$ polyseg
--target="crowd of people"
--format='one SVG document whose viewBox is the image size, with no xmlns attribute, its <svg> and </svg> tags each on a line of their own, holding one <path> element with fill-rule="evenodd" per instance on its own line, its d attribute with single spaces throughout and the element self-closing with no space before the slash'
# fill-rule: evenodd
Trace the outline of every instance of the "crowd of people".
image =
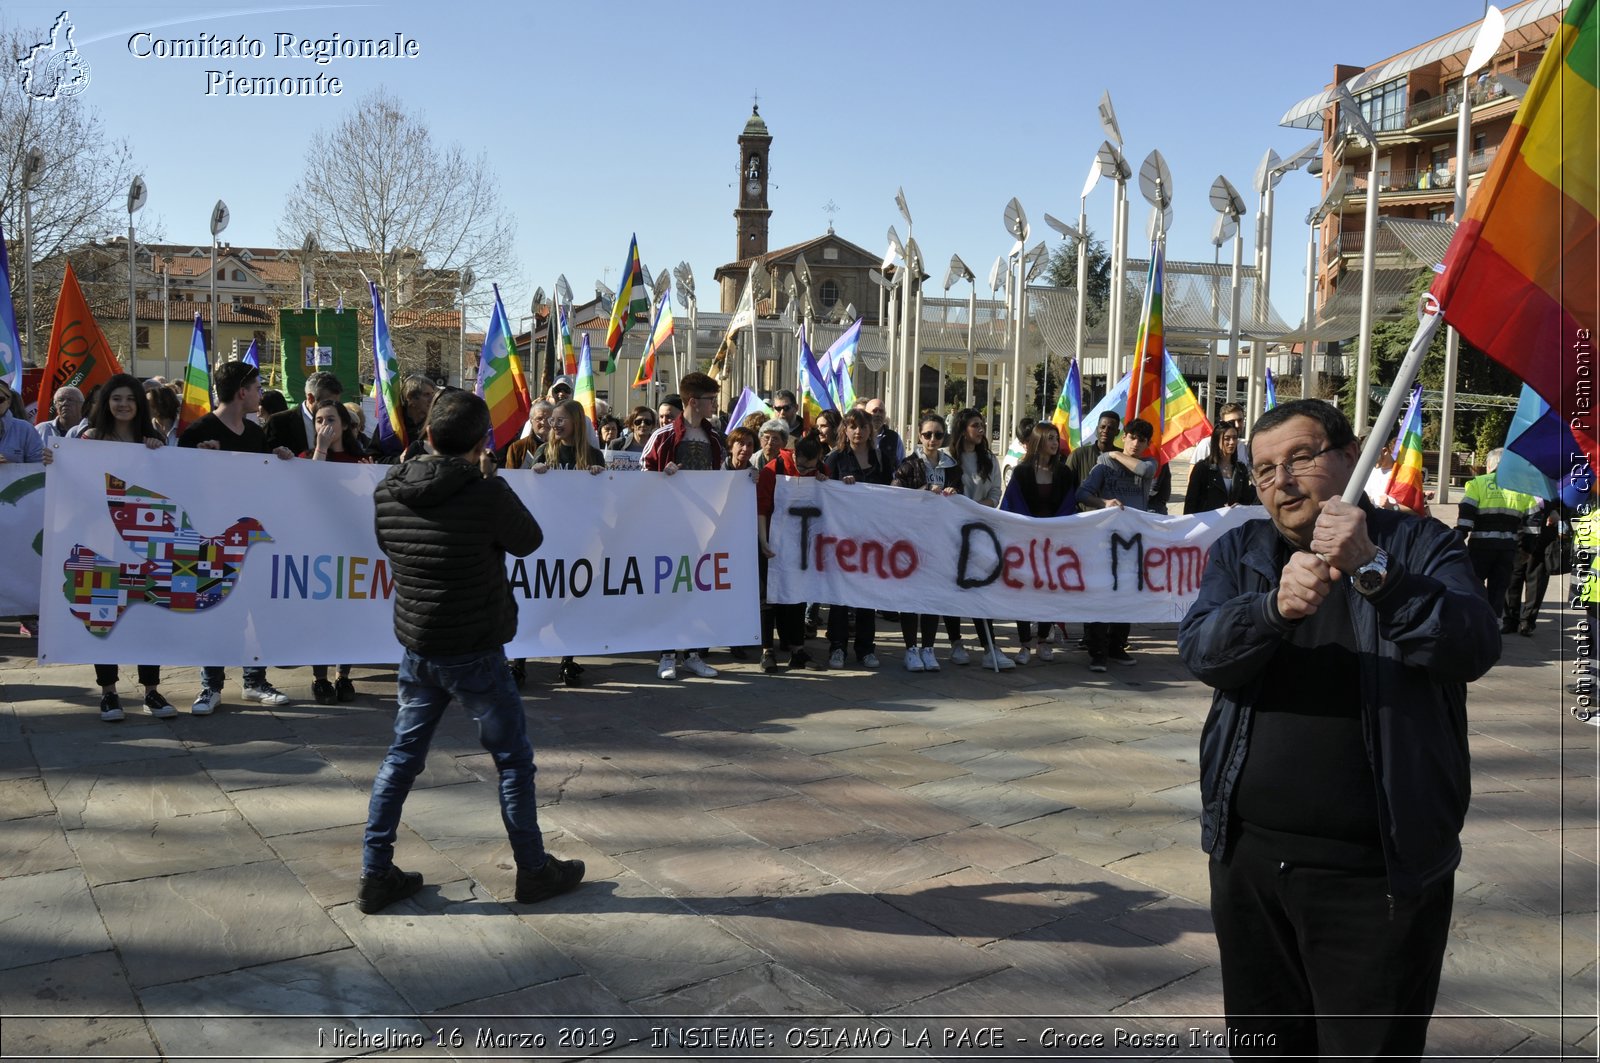
<svg viewBox="0 0 1600 1063">
<path fill-rule="evenodd" d="M 924 413 L 909 444 L 887 423 L 885 403 L 875 395 L 804 422 L 798 397 L 786 389 L 773 393 L 770 408 L 729 425 L 716 379 L 692 372 L 654 406 L 638 404 L 619 418 L 599 399 L 593 421 L 573 396 L 572 379 L 559 376 L 532 406 L 522 436 L 489 456 L 498 469 L 602 471 L 613 460 L 670 476 L 681 469 L 748 470 L 757 483 L 758 557 L 762 603 L 760 646 L 725 648 L 735 662 L 758 652 L 762 672 L 880 667 L 878 624 L 899 624 L 899 660 L 909 672 L 938 671 L 945 664 L 1007 670 L 1081 649 L 1092 672 L 1136 664 L 1127 623 L 1086 623 L 1077 639 L 1068 635 L 1065 617 L 1017 618 L 1012 644 L 990 618 L 900 614 L 832 603 L 787 604 L 766 602 L 770 520 L 777 476 L 808 477 L 937 492 L 1036 519 L 1117 506 L 1165 514 L 1173 503 L 1171 468 L 1147 455 L 1153 427 L 1139 419 L 1124 425 L 1115 411 L 1100 414 L 1091 437 L 1070 452 L 1053 423 L 1024 419 L 1004 461 L 991 448 L 988 417 L 976 409 Z M 49 462 L 51 438 L 70 437 L 258 453 L 320 461 L 400 463 L 425 453 L 426 418 L 441 389 L 421 374 L 403 378 L 401 412 L 410 442 L 403 449 L 367 427 L 360 402 L 345 401 L 342 381 L 326 370 L 307 375 L 300 403 L 290 409 L 282 393 L 265 389 L 258 369 L 228 361 L 213 376 L 214 410 L 178 431 L 179 383 L 120 375 L 86 396 L 69 386 L 53 394 L 49 418 L 34 427 L 15 414 L 0 419 L 0 462 Z M 1475 480 L 1462 507 L 1461 534 L 1509 632 L 1531 633 L 1549 581 L 1544 556 L 1567 515 L 1534 499 L 1508 497 Z M 1224 405 L 1214 430 L 1193 452 L 1180 511 L 1187 514 L 1259 502 L 1241 404 Z M 671 647 L 658 654 L 657 678 L 716 677 L 709 647 Z M 312 694 L 320 702 L 349 702 L 357 696 L 349 665 L 313 668 Z M 289 701 L 261 668 L 244 669 L 243 696 L 270 706 Z M 221 701 L 224 677 L 221 668 L 205 668 L 191 711 L 209 715 Z M 115 665 L 98 667 L 103 720 L 123 719 Z M 160 717 L 176 712 L 160 692 L 158 667 L 139 666 L 146 708 Z M 564 657 L 555 675 L 566 686 L 582 685 L 583 665 Z M 527 662 L 514 659 L 510 668 L 519 685 L 527 679 Z M 827 650 L 813 655 L 807 642 L 821 633 Z M 0 385 L 0 410 L 18 404 Z M 1395 504 L 1378 490 L 1372 501 L 1382 509 Z"/>
</svg>

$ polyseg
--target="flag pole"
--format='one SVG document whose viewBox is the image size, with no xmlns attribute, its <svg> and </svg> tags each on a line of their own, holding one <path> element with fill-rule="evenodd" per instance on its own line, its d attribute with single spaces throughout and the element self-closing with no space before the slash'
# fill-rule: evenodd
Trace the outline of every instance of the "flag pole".
<svg viewBox="0 0 1600 1063">
<path fill-rule="evenodd" d="M 1376 421 L 1371 427 L 1367 440 L 1350 478 L 1343 496 L 1345 503 L 1356 504 L 1364 492 L 1365 483 L 1390 435 L 1396 428 L 1401 411 L 1419 371 L 1425 354 L 1437 330 L 1443 323 L 1443 315 L 1436 299 L 1430 293 L 1423 296 L 1417 307 L 1418 326 L 1392 383 L 1387 397 Z M 1357 424 L 1356 429 L 1359 435 L 1362 426 Z"/>
</svg>

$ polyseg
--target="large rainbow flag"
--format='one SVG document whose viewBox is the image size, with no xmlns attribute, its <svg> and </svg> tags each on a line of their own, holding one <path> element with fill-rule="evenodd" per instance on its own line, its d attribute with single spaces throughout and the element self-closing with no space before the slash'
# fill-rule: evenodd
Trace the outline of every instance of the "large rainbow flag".
<svg viewBox="0 0 1600 1063">
<path fill-rule="evenodd" d="M 1386 492 L 1396 503 L 1418 515 L 1426 512 L 1426 501 L 1423 488 L 1424 470 L 1422 432 L 1422 388 L 1420 384 L 1414 388 L 1395 444 L 1394 455 L 1395 462 L 1390 471 Z"/>
<path fill-rule="evenodd" d="M 1600 201 L 1600 39 L 1595 0 L 1572 0 L 1486 177 L 1474 195 L 1467 216 L 1458 229 L 1432 289 L 1448 322 L 1470 343 L 1517 374 L 1566 418 L 1591 465 L 1600 464 L 1600 441 L 1591 387 L 1596 357 L 1596 334 L 1600 327 L 1600 230 L 1596 230 Z"/>
<path fill-rule="evenodd" d="M 494 291 L 494 304 L 479 358 L 475 392 L 484 399 L 490 410 L 494 449 L 498 451 L 517 439 L 528 420 L 531 404 L 522 362 L 516 350 L 508 317 L 497 284 L 492 286 Z"/>
<path fill-rule="evenodd" d="M 592 357 L 588 332 L 583 332 L 578 359 L 578 368 L 574 381 L 572 398 L 583 406 L 591 426 L 597 429 L 596 406 L 596 390 Z"/>
<path fill-rule="evenodd" d="M 807 331 L 802 324 L 800 332 L 798 368 L 798 388 L 803 417 L 803 424 L 808 428 L 816 423 L 816 418 L 825 410 L 838 408 L 826 379 L 823 375 L 808 341 Z"/>
<path fill-rule="evenodd" d="M 558 301 L 557 308 L 562 356 L 562 374 L 573 377 L 577 371 L 577 355 L 571 334 L 569 316 L 570 306 Z"/>
<path fill-rule="evenodd" d="M 859 315 L 855 322 L 828 348 L 827 355 L 828 370 L 831 375 L 830 384 L 839 409 L 844 410 L 854 405 L 856 398 L 851 372 L 859 350 L 863 321 Z"/>
<path fill-rule="evenodd" d="M 375 437 L 380 453 L 399 454 L 410 444 L 401 392 L 401 376 L 398 360 L 389 332 L 376 283 L 369 282 L 373 311 L 373 345 L 374 379 L 372 394 L 375 405 Z"/>
<path fill-rule="evenodd" d="M 668 286 L 661 293 L 656 305 L 650 333 L 646 343 L 646 349 L 632 384 L 632 388 L 645 389 L 653 382 L 656 371 L 657 354 L 661 347 L 671 339 L 674 333 L 674 318 L 670 303 L 671 290 Z"/>
<path fill-rule="evenodd" d="M 205 337 L 200 314 L 196 312 L 188 359 L 183 373 L 180 406 L 176 427 L 179 432 L 196 422 L 212 411 L 211 376 L 205 345 Z"/>
<path fill-rule="evenodd" d="M 607 329 L 608 366 L 614 361 L 626 333 L 634 326 L 637 316 L 650 310 L 649 300 L 645 289 L 643 272 L 637 244 L 637 238 L 635 233 L 631 238 L 627 259 L 623 268 L 623 276 L 612 309 Z"/>
<path fill-rule="evenodd" d="M 1064 455 L 1081 445 L 1081 432 L 1082 418 L 1081 375 L 1078 362 L 1075 357 L 1070 364 L 1051 422 L 1057 428 L 1062 444 L 1060 452 Z"/>
<path fill-rule="evenodd" d="M 1139 416 L 1154 426 L 1149 454 L 1162 466 L 1210 434 L 1211 426 L 1188 384 L 1164 348 L 1162 292 L 1164 267 L 1164 250 L 1153 243 L 1146 289 L 1131 372 L 1124 424 Z"/>
</svg>

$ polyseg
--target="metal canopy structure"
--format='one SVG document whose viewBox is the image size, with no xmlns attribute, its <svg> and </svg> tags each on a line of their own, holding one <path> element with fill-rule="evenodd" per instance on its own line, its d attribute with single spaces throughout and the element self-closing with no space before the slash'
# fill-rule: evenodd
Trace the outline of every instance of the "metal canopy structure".
<svg viewBox="0 0 1600 1063">
<path fill-rule="evenodd" d="M 1481 19 L 1465 27 L 1354 76 L 1340 84 L 1355 94 L 1471 48 L 1481 25 Z M 1325 110 L 1336 103 L 1338 84 L 1295 104 L 1280 120 L 1280 126 L 1296 128 L 1321 128 Z M 1505 12 L 1505 28 L 1508 33 L 1546 17 L 1561 14 L 1567 7 L 1570 0 L 1532 0 Z"/>
</svg>

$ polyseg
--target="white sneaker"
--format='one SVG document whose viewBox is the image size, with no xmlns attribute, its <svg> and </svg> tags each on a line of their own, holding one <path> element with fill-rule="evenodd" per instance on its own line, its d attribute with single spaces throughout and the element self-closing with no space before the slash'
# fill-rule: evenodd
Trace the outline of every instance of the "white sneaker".
<svg viewBox="0 0 1600 1063">
<path fill-rule="evenodd" d="M 207 689 L 203 689 L 195 699 L 191 707 L 191 715 L 203 716 L 212 714 L 220 703 L 220 692 Z"/>
<path fill-rule="evenodd" d="M 1060 645 L 1064 643 L 1064 630 L 1062 626 L 1057 624 L 1052 624 L 1047 637 L 1045 643 L 1049 645 Z M 1047 660 L 1050 658 L 1044 656 L 1041 646 L 1041 657 Z"/>
<path fill-rule="evenodd" d="M 1027 645 L 1023 645 L 1015 656 L 1014 661 L 1016 665 L 1026 665 L 1030 659 L 1030 649 Z"/>
<path fill-rule="evenodd" d="M 862 656 L 859 660 L 861 666 L 868 669 L 876 669 L 880 667 L 880 661 L 875 653 L 869 652 Z"/>
<path fill-rule="evenodd" d="M 940 671 L 940 666 L 933 647 L 923 647 L 921 650 L 921 655 L 925 671 L 934 672 Z"/>
<path fill-rule="evenodd" d="M 658 678 L 662 680 L 674 680 L 678 678 L 675 654 L 668 653 L 661 656 L 658 666 Z"/>
<path fill-rule="evenodd" d="M 276 706 L 288 704 L 291 698 L 270 684 L 264 682 L 256 685 L 245 685 L 244 690 L 244 696 L 263 704 Z"/>
<path fill-rule="evenodd" d="M 714 678 L 718 676 L 718 670 L 703 661 L 698 654 L 691 653 L 687 655 L 683 666 L 685 670 L 695 676 L 702 678 Z"/>
<path fill-rule="evenodd" d="M 1011 658 L 1002 653 L 985 651 L 980 661 L 981 666 L 986 669 L 1003 671 L 1015 669 L 1016 664 Z"/>
<path fill-rule="evenodd" d="M 845 655 L 843 649 L 835 649 L 830 654 L 828 660 L 828 667 L 831 669 L 842 669 L 845 665 Z"/>
<path fill-rule="evenodd" d="M 950 663 L 960 666 L 964 666 L 970 663 L 971 657 L 960 642 L 953 643 L 949 657 Z"/>
<path fill-rule="evenodd" d="M 1038 646 L 1037 655 L 1041 662 L 1050 662 L 1053 658 L 1054 654 L 1054 650 L 1049 642 L 1043 642 Z"/>
<path fill-rule="evenodd" d="M 927 670 L 920 650 L 914 646 L 905 650 L 904 663 L 905 670 L 909 672 L 922 672 Z"/>
</svg>

